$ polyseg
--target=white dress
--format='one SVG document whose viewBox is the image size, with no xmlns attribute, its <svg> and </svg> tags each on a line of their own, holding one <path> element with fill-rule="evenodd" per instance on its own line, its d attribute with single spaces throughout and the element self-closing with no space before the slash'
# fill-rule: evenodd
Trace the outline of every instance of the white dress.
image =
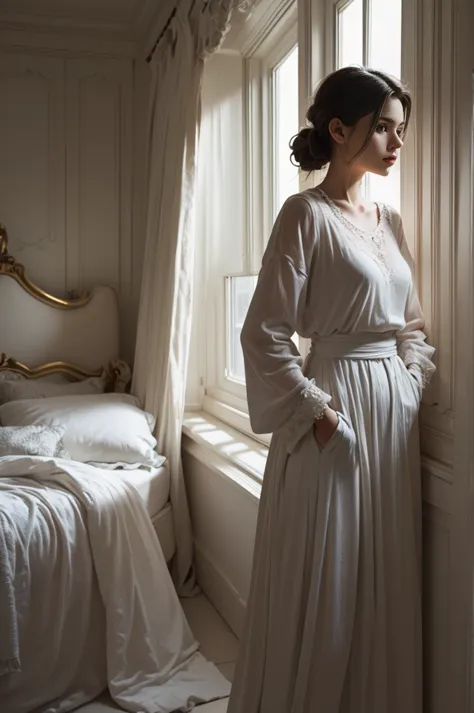
<svg viewBox="0 0 474 713">
<path fill-rule="evenodd" d="M 257 286 L 242 332 L 249 410 L 252 427 L 256 433 L 273 433 L 262 489 L 250 595 L 228 713 L 422 713 L 421 610 L 421 488 L 417 421 L 421 392 L 435 368 L 431 361 L 434 349 L 426 344 L 423 318 L 413 280 L 411 262 L 398 213 L 379 203 L 379 225 L 373 233 L 365 233 L 352 224 L 320 189 L 311 189 L 288 199 L 278 216 L 265 254 Z M 313 434 L 314 419 L 328 401 L 339 414 L 339 426 L 328 444 L 320 451 Z M 312 340 L 312 351 L 304 364 L 291 338 L 294 332 Z"/>
</svg>

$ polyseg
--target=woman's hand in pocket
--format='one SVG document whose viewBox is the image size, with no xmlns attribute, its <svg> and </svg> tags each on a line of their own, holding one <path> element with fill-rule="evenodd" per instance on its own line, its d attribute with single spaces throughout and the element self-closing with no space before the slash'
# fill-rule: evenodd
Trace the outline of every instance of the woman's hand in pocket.
<svg viewBox="0 0 474 713">
<path fill-rule="evenodd" d="M 323 418 L 316 421 L 315 422 L 313 427 L 315 439 L 320 448 L 323 449 L 333 436 L 337 428 L 339 420 L 337 412 L 328 407 L 325 412 Z"/>
</svg>

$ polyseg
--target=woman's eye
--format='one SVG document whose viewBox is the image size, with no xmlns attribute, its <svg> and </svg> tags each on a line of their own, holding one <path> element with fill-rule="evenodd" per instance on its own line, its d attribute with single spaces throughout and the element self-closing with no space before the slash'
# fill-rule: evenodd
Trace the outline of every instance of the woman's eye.
<svg viewBox="0 0 474 713">
<path fill-rule="evenodd" d="M 377 132 L 381 133 L 388 130 L 388 129 L 387 125 L 383 124 L 379 124 L 377 127 Z"/>
</svg>

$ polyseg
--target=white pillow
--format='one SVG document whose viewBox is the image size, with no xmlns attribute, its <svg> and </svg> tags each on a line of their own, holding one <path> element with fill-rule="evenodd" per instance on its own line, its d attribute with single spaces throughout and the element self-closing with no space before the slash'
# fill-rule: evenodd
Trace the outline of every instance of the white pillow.
<svg viewBox="0 0 474 713">
<path fill-rule="evenodd" d="M 73 460 L 113 463 L 120 461 L 146 465 L 159 466 L 163 461 L 155 451 L 156 441 L 151 431 L 154 426 L 154 419 L 139 408 L 139 402 L 134 396 L 113 393 L 87 396 L 67 396 L 11 402 L 0 406 L 0 423 L 4 426 L 42 425 L 55 427 L 62 426 L 65 430 L 63 441 Z"/>
<path fill-rule="evenodd" d="M 42 379 L 38 380 L 4 381 L 0 383 L 0 405 L 13 401 L 28 399 L 45 398 L 58 396 L 79 395 L 91 395 L 104 393 L 106 385 L 106 380 L 100 377 L 96 377 L 77 382 L 55 383 L 47 382 Z"/>
<path fill-rule="evenodd" d="M 25 427 L 4 427 L 0 428 L 0 456 L 20 455 L 29 456 L 35 456 L 56 457 L 69 459 L 70 457 L 63 444 L 62 438 L 64 434 L 64 428 L 43 426 L 27 426 Z"/>
</svg>

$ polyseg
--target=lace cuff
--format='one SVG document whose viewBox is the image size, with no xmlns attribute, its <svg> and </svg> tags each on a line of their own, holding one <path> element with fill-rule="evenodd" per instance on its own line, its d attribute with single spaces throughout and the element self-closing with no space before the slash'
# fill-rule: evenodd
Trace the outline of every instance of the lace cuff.
<svg viewBox="0 0 474 713">
<path fill-rule="evenodd" d="M 404 362 L 408 371 L 411 371 L 417 380 L 421 378 L 421 384 L 422 388 L 426 388 L 429 384 L 434 373 L 435 373 L 436 369 L 435 365 L 424 355 L 412 350 L 408 350 L 404 356 Z"/>
<path fill-rule="evenodd" d="M 281 428 L 279 432 L 285 439 L 287 443 L 287 452 L 291 453 L 297 444 L 307 432 L 309 428 L 313 426 L 315 420 L 321 417 L 327 405 L 331 400 L 331 396 L 316 386 L 314 379 L 311 379 L 308 386 L 302 391 L 299 403 L 295 412 L 286 424 Z"/>
</svg>

